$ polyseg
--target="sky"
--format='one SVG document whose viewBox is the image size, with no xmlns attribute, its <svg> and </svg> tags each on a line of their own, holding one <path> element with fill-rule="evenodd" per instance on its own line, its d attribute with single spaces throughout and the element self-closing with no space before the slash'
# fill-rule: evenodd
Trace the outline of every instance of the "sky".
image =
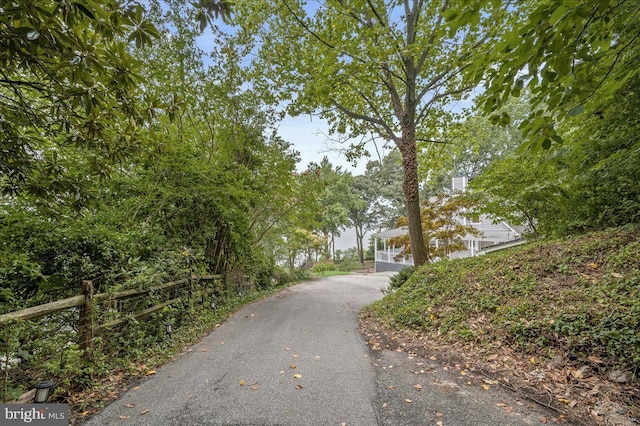
<svg viewBox="0 0 640 426">
<path fill-rule="evenodd" d="M 283 139 L 293 144 L 292 148 L 300 152 L 301 161 L 298 165 L 298 171 L 304 170 L 310 162 L 320 162 L 325 155 L 333 166 L 342 166 L 343 170 L 348 171 L 355 175 L 364 174 L 366 163 L 372 159 L 365 157 L 357 161 L 356 166 L 346 160 L 344 154 L 338 151 L 339 146 L 328 140 L 328 126 L 326 122 L 316 117 L 301 116 L 297 117 L 287 117 L 279 124 L 278 133 Z M 355 229 L 345 229 L 335 241 L 335 248 L 341 250 L 357 247 Z M 365 244 L 367 244 L 369 233 L 365 233 Z"/>
<path fill-rule="evenodd" d="M 329 126 L 326 121 L 322 120 L 317 117 L 300 116 L 298 117 L 287 117 L 278 124 L 278 134 L 286 141 L 293 144 L 293 149 L 300 152 L 301 160 L 297 167 L 299 171 L 305 170 L 310 162 L 314 162 L 318 163 L 326 156 L 331 164 L 335 166 L 341 166 L 343 170 L 351 172 L 354 176 L 364 174 L 367 162 L 375 159 L 364 157 L 358 160 L 355 165 L 347 160 L 344 154 L 339 151 L 347 146 L 332 140 L 328 133 Z"/>
</svg>

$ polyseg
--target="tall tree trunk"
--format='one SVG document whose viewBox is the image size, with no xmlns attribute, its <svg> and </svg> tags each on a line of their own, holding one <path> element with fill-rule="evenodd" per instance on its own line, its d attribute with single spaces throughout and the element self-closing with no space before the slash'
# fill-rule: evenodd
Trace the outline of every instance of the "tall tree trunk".
<svg viewBox="0 0 640 426">
<path fill-rule="evenodd" d="M 333 232 L 331 235 L 331 252 L 332 256 L 331 259 L 335 261 L 335 235 Z"/>
<path fill-rule="evenodd" d="M 364 246 L 363 248 L 364 231 L 362 225 L 358 225 L 356 228 L 356 238 L 358 241 L 358 259 L 364 268 Z"/>
<path fill-rule="evenodd" d="M 405 200 L 405 205 L 407 210 L 408 230 L 414 265 L 416 268 L 427 262 L 428 255 L 423 235 L 420 210 L 418 167 L 415 138 L 415 129 L 407 128 L 404 125 L 402 142 L 398 144 L 402 157 L 403 179 L 402 189 Z"/>
</svg>

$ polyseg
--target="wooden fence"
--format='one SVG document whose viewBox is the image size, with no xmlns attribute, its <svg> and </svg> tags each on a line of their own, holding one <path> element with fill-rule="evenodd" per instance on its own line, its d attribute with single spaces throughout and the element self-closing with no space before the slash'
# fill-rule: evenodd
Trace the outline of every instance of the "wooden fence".
<svg viewBox="0 0 640 426">
<path fill-rule="evenodd" d="M 73 329 L 77 330 L 76 337 L 78 346 L 85 360 L 89 361 L 93 354 L 93 346 L 95 338 L 111 330 L 117 330 L 132 320 L 144 319 L 168 306 L 188 299 L 194 301 L 204 302 L 223 293 L 221 275 L 191 276 L 187 278 L 141 289 L 134 289 L 108 293 L 94 294 L 94 282 L 90 280 L 82 281 L 82 294 L 72 297 L 0 315 L 0 328 L 19 322 L 41 318 L 67 310 L 74 310 L 73 318 L 77 318 L 77 323 Z M 6 373 L 9 368 L 8 350 L 4 352 L 4 368 Z M 209 285 L 202 285 L 208 281 Z"/>
</svg>

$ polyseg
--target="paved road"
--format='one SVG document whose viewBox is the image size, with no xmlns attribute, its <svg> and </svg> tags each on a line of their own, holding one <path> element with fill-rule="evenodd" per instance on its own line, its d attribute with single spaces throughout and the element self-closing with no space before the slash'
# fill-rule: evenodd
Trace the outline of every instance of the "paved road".
<svg viewBox="0 0 640 426">
<path fill-rule="evenodd" d="M 515 425 L 538 424 L 545 413 L 521 403 L 512 395 L 485 391 L 479 386 L 466 386 L 458 371 L 446 371 L 433 361 L 410 357 L 403 353 L 371 351 L 357 330 L 358 311 L 362 306 L 382 296 L 380 288 L 386 285 L 389 275 L 383 273 L 332 277 L 295 286 L 243 308 L 182 357 L 158 370 L 156 374 L 85 423 L 92 426 L 115 425 L 361 425 L 472 425 Z M 414 388 L 421 383 L 422 390 Z"/>
</svg>

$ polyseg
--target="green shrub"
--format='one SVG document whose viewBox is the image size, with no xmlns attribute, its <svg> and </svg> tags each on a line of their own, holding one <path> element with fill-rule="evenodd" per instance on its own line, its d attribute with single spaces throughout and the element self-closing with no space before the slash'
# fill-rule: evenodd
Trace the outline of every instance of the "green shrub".
<svg viewBox="0 0 640 426">
<path fill-rule="evenodd" d="M 412 276 L 415 271 L 415 267 L 406 267 L 402 269 L 397 273 L 390 278 L 389 289 L 394 290 L 399 288 Z"/>
<path fill-rule="evenodd" d="M 329 262 L 321 262 L 317 263 L 312 266 L 312 271 L 315 273 L 319 273 L 321 274 L 327 271 L 334 271 L 336 270 L 336 266 L 333 262 L 327 261 Z"/>
<path fill-rule="evenodd" d="M 337 270 L 342 271 L 348 272 L 362 268 L 362 264 L 359 262 L 355 260 L 351 259 L 345 259 L 340 262 L 336 265 L 337 269 Z"/>
<path fill-rule="evenodd" d="M 303 281 L 309 279 L 310 277 L 308 270 L 300 268 L 290 271 L 289 269 L 278 266 L 274 268 L 273 276 L 272 277 L 275 282 L 275 285 L 279 286 L 294 282 Z"/>
</svg>

